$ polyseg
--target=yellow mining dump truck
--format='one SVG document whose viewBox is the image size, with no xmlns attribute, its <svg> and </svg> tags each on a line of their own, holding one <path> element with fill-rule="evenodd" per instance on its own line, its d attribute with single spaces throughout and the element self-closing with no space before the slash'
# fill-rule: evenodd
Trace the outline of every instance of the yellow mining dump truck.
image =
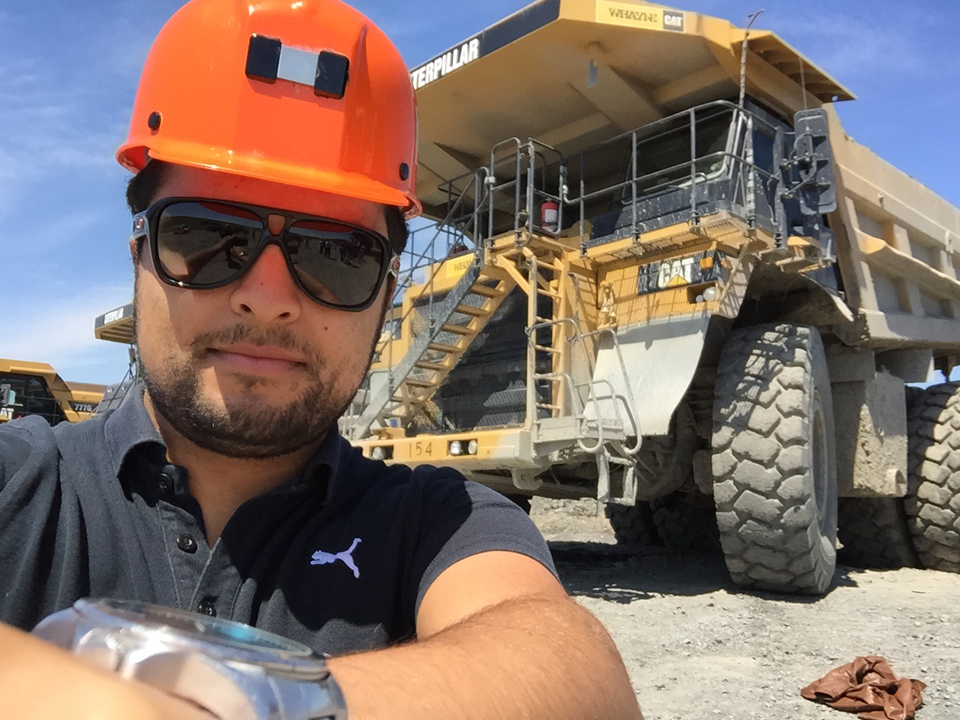
<svg viewBox="0 0 960 720">
<path fill-rule="evenodd" d="M 102 399 L 106 388 L 101 385 L 63 381 L 51 365 L 43 363 L 25 362 L 0 358 L 0 422 L 5 422 L 29 415 L 40 415 L 52 425 L 62 422 L 78 422 L 91 416 Z"/>
<path fill-rule="evenodd" d="M 960 360 L 960 211 L 844 134 L 832 105 L 853 95 L 772 32 L 742 30 L 723 20 L 646 3 L 617 0 L 540 0 L 410 72 L 421 110 L 418 193 L 434 225 L 414 233 L 394 307 L 364 385 L 340 426 L 370 456 L 388 462 L 446 464 L 507 494 L 604 501 L 620 538 L 639 537 L 654 528 L 666 542 L 695 542 L 698 536 L 718 537 L 732 578 L 743 587 L 822 594 L 830 585 L 836 562 L 837 534 L 851 562 L 884 566 L 915 564 L 960 571 L 960 389 L 950 384 L 908 393 L 905 384 L 926 381 L 935 368 L 948 375 Z"/>
</svg>

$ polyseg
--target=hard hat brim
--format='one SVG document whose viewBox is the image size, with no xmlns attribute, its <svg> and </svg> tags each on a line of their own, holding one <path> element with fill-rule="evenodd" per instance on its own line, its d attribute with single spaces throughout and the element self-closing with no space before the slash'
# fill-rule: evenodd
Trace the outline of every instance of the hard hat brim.
<svg viewBox="0 0 960 720">
<path fill-rule="evenodd" d="M 239 154 L 225 149 L 181 141 L 169 142 L 157 142 L 150 148 L 133 143 L 124 144 L 117 150 L 116 157 L 119 163 L 132 172 L 137 173 L 152 159 L 175 164 L 217 171 L 336 194 L 400 208 L 408 221 L 422 214 L 422 205 L 417 199 L 383 183 L 377 182 L 362 174 L 341 171 L 331 172 L 272 161 L 265 158 Z"/>
</svg>

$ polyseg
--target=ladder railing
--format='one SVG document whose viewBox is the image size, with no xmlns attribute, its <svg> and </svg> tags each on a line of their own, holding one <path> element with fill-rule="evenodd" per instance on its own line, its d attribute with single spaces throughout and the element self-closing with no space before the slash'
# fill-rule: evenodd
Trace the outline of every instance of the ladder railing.
<svg viewBox="0 0 960 720">
<path fill-rule="evenodd" d="M 450 248 L 444 248 L 442 253 L 438 251 L 438 241 L 442 238 L 449 238 L 451 234 L 469 250 L 467 243 L 471 243 L 476 265 L 483 263 L 483 233 L 478 218 L 480 208 L 484 206 L 489 195 L 486 182 L 487 168 L 482 168 L 476 172 L 443 183 L 448 193 L 447 214 L 442 221 L 413 232 L 408 242 L 410 249 L 405 252 L 404 263 L 394 296 L 394 301 L 401 300 L 403 295 L 414 281 L 417 272 L 430 270 L 419 293 L 426 301 L 428 308 L 433 305 L 436 292 L 436 280 L 442 269 L 440 261 L 446 258 Z M 386 350 L 388 361 L 392 361 L 392 337 L 388 335 L 380 340 L 376 348 L 376 354 L 381 357 Z M 420 251 L 416 250 L 416 236 L 425 231 L 433 230 L 433 234 L 428 242 Z M 401 325 L 420 309 L 411 307 L 396 322 Z M 473 211 L 466 210 L 471 191 L 473 195 Z M 466 181 L 464 188 L 457 194 L 455 185 L 460 181 Z M 464 228 L 463 217 L 471 218 Z"/>
<path fill-rule="evenodd" d="M 355 441 L 365 436 L 375 422 L 391 416 L 409 420 L 416 409 L 423 406 L 469 346 L 506 294 L 505 281 L 493 277 L 498 286 L 492 287 L 483 284 L 488 275 L 475 263 L 467 269 L 454 287 L 441 302 L 433 302 L 427 309 L 427 326 L 410 345 L 407 352 L 397 365 L 391 367 L 386 384 L 371 396 L 349 432 Z M 466 325 L 451 323 L 452 316 L 459 313 L 473 319 Z M 444 333 L 459 336 L 453 343 L 439 342 L 439 336 Z M 472 294 L 481 302 L 477 305 L 464 301 Z M 419 376 L 413 375 L 418 369 L 424 372 Z M 434 353 L 435 357 L 429 358 L 427 353 Z"/>
<path fill-rule="evenodd" d="M 429 401 L 497 309 L 513 283 L 511 276 L 499 268 L 484 266 L 489 237 L 483 227 L 495 188 L 488 180 L 489 170 L 484 168 L 472 175 L 465 175 L 445 183 L 448 194 L 447 215 L 429 242 L 409 264 L 408 277 L 418 270 L 429 266 L 430 276 L 416 287 L 416 299 L 404 303 L 405 309 L 400 317 L 391 319 L 392 325 L 408 335 L 405 353 L 400 359 L 392 356 L 398 340 L 393 333 L 387 333 L 377 348 L 377 356 L 387 367 L 385 384 L 366 393 L 360 409 L 343 423 L 344 432 L 356 441 L 366 436 L 378 422 L 381 426 L 406 425 L 421 412 L 428 412 Z M 436 243 L 452 229 L 456 233 L 458 245 L 473 244 L 472 261 L 449 292 L 449 278 L 442 287 L 436 280 L 446 266 L 436 258 Z M 459 253 L 458 260 L 471 256 Z"/>
<path fill-rule="evenodd" d="M 578 438 L 578 443 L 583 452 L 596 453 L 607 443 L 605 432 L 616 427 L 625 428 L 618 405 L 614 403 L 615 418 L 604 418 L 600 404 L 602 399 L 596 390 L 598 383 L 610 386 L 610 397 L 616 396 L 612 385 L 608 380 L 595 381 L 592 376 L 586 381 L 576 382 L 569 371 L 552 371 L 548 373 L 538 373 L 534 371 L 528 382 L 528 407 L 534 407 L 533 414 L 528 413 L 527 426 L 534 431 L 534 443 L 537 437 L 536 431 L 542 420 L 538 417 L 537 410 L 544 408 L 557 408 L 557 404 L 539 403 L 536 397 L 536 382 L 546 380 L 559 382 L 562 386 L 553 398 L 555 403 L 557 394 L 563 394 L 571 398 L 571 410 L 561 416 L 555 415 L 551 417 L 572 417 L 581 429 L 582 436 L 589 436 L 591 427 L 596 429 L 597 443 L 593 446 L 588 446 L 583 438 Z M 574 330 L 567 342 L 583 347 L 582 342 L 585 336 L 580 331 L 576 318 L 562 317 L 536 323 L 527 329 L 528 339 L 528 347 L 535 344 L 535 334 L 538 329 L 551 327 L 559 324 L 570 324 Z M 594 408 L 596 418 L 588 418 L 585 411 L 588 402 Z M 608 427 L 604 424 L 608 419 L 617 425 Z M 586 403 L 581 395 L 584 389 L 587 397 Z M 631 449 L 630 454 L 636 453 L 636 449 Z"/>
</svg>

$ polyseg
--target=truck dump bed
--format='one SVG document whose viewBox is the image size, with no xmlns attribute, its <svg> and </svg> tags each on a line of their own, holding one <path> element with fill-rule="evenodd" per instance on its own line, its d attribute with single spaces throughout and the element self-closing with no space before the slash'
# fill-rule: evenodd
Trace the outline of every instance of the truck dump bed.
<svg viewBox="0 0 960 720">
<path fill-rule="evenodd" d="M 949 349 L 956 365 L 960 357 L 960 210 L 846 135 L 833 113 L 830 136 L 837 167 L 839 206 L 830 223 L 838 235 L 837 257 L 844 277 L 847 303 L 858 311 L 858 321 L 870 347 L 883 348 L 910 346 Z"/>
</svg>

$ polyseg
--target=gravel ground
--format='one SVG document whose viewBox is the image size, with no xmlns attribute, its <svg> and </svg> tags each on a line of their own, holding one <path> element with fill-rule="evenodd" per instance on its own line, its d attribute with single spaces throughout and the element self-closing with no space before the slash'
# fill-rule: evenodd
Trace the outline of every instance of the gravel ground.
<svg viewBox="0 0 960 720">
<path fill-rule="evenodd" d="M 859 655 L 883 655 L 898 675 L 923 680 L 928 686 L 916 720 L 960 720 L 960 625 L 956 611 L 960 598 L 960 575 L 910 569 L 881 572 L 839 568 L 832 591 L 818 599 L 740 592 L 731 584 L 721 557 L 684 555 L 657 548 L 629 551 L 616 545 L 606 520 L 596 515 L 595 503 L 578 503 L 574 509 L 558 510 L 538 499 L 531 515 L 551 545 L 561 578 L 570 593 L 604 623 L 620 647 L 646 720 L 739 718 L 842 719 L 854 716 L 803 700 L 800 689 Z"/>
</svg>

